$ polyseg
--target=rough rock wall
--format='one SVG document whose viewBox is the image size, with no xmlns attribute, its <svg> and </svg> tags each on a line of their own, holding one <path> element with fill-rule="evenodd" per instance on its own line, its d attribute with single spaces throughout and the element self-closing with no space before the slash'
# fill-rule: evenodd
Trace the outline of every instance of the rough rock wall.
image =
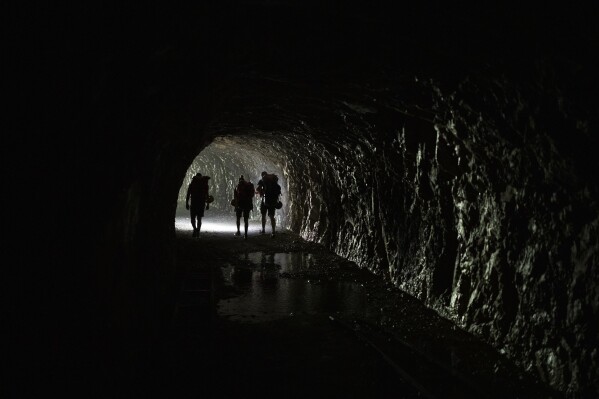
<svg viewBox="0 0 599 399">
<path fill-rule="evenodd" d="M 368 104 L 342 101 L 337 113 L 344 126 L 344 133 L 303 130 L 310 139 L 297 154 L 288 154 L 287 172 L 290 180 L 292 228 L 306 238 L 328 244 L 334 251 L 376 272 L 387 273 L 396 284 L 452 320 L 496 346 L 501 351 L 555 387 L 571 394 L 596 394 L 599 334 L 596 322 L 599 309 L 599 278 L 596 266 L 599 260 L 597 185 L 588 175 L 594 164 L 588 153 L 575 154 L 563 145 L 575 140 L 579 146 L 597 146 L 591 135 L 589 114 L 566 101 L 552 81 L 549 85 L 540 78 L 527 85 L 518 84 L 503 76 L 471 76 L 447 94 L 431 81 L 407 84 L 427 100 L 418 102 L 381 93 L 373 94 Z"/>
<path fill-rule="evenodd" d="M 434 303 L 434 296 L 426 301 L 471 331 L 481 336 L 553 385 L 570 393 L 596 394 L 598 352 L 599 332 L 596 322 L 599 308 L 599 275 L 595 266 L 599 260 L 597 184 L 585 178 L 593 164 L 575 158 L 562 147 L 562 141 L 575 141 L 583 147 L 593 148 L 588 129 L 589 115 L 577 115 L 554 85 L 539 79 L 526 86 L 513 85 L 506 79 L 476 78 L 461 85 L 453 96 L 438 96 L 437 108 L 443 112 L 436 125 L 437 145 L 427 158 L 432 160 L 424 171 L 429 177 L 435 197 L 443 197 L 453 204 L 453 225 L 458 237 L 454 245 L 456 257 L 449 307 Z M 439 177 L 448 172 L 453 180 L 444 196 Z"/>
</svg>

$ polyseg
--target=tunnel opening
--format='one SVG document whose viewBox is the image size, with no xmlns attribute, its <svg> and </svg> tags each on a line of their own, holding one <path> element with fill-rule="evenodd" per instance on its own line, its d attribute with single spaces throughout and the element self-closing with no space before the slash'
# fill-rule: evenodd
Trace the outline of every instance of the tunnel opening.
<svg viewBox="0 0 599 399">
<path fill-rule="evenodd" d="M 256 186 L 261 177 L 261 172 L 265 171 L 270 174 L 276 174 L 279 178 L 278 182 L 281 187 L 281 196 L 282 208 L 275 212 L 275 218 L 277 229 L 287 229 L 290 204 L 288 182 L 284 165 L 284 159 L 281 153 L 275 154 L 270 150 L 271 144 L 266 141 L 245 136 L 241 137 L 218 136 L 196 156 L 187 170 L 181 186 L 178 193 L 175 222 L 176 230 L 192 230 L 189 220 L 189 212 L 186 208 L 186 199 L 187 189 L 193 176 L 198 172 L 205 176 L 209 176 L 209 193 L 214 197 L 214 201 L 205 212 L 202 224 L 202 231 L 225 232 L 235 232 L 235 208 L 231 203 L 240 176 Z M 253 201 L 253 208 L 248 218 L 254 227 L 261 221 L 260 205 L 261 199 L 257 194 Z"/>
</svg>

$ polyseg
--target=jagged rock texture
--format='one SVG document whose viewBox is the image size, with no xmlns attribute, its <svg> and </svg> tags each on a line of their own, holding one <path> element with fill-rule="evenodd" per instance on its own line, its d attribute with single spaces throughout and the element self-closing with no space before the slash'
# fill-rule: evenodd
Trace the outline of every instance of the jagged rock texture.
<svg viewBox="0 0 599 399">
<path fill-rule="evenodd" d="M 421 90 L 430 90 L 434 100 L 429 109 L 434 120 L 419 118 L 400 111 L 400 104 L 376 102 L 368 104 L 370 111 L 347 112 L 346 128 L 360 133 L 333 144 L 326 142 L 314 146 L 322 148 L 290 162 L 289 177 L 294 203 L 294 228 L 306 238 L 325 243 L 338 253 L 376 272 L 389 274 L 394 283 L 465 328 L 486 340 L 528 369 L 558 388 L 574 393 L 580 383 L 592 392 L 599 358 L 596 344 L 599 340 L 598 326 L 586 324 L 588 320 L 597 320 L 599 295 L 597 263 L 599 259 L 597 186 L 589 181 L 581 181 L 574 160 L 564 156 L 548 130 L 552 129 L 534 101 L 508 82 L 465 82 L 453 93 L 442 93 L 433 85 L 425 85 Z M 561 125 L 586 126 L 586 120 L 572 121 L 564 111 L 551 117 L 565 121 Z M 566 133 L 584 142 L 587 132 L 572 129 Z M 305 159 L 311 157 L 314 173 L 303 174 Z M 396 126 L 379 127 L 377 121 L 396 118 Z M 477 105 L 488 102 L 491 112 Z"/>
<path fill-rule="evenodd" d="M 525 85 L 500 74 L 470 75 L 446 92 L 432 79 L 403 79 L 378 86 L 363 84 L 353 91 L 332 91 L 326 104 L 315 99 L 301 114 L 292 106 L 297 99 L 292 96 L 276 117 L 263 115 L 278 133 L 272 134 L 265 128 L 230 136 L 230 143 L 256 142 L 261 154 L 280 166 L 289 185 L 289 221 L 291 230 L 300 233 L 304 238 L 325 244 L 339 254 L 377 273 L 388 275 L 397 286 L 424 301 L 429 306 L 490 343 L 531 372 L 561 390 L 576 394 L 581 388 L 592 394 L 598 359 L 598 326 L 587 323 L 598 318 L 599 291 L 597 265 L 599 223 L 596 182 L 589 178 L 588 168 L 596 165 L 588 155 L 574 156 L 562 143 L 572 139 L 592 146 L 589 116 L 562 97 L 554 84 L 542 80 L 542 66 L 537 80 Z"/>
</svg>

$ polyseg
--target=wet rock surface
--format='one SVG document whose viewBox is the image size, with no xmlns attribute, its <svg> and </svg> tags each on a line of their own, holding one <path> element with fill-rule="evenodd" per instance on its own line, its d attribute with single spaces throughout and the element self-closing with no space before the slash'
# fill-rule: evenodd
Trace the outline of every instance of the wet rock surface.
<svg viewBox="0 0 599 399">
<path fill-rule="evenodd" d="M 254 394 L 283 394 L 290 397 L 344 395 L 382 397 L 445 397 L 449 394 L 459 397 L 562 397 L 486 344 L 424 306 L 422 302 L 395 287 L 389 280 L 375 275 L 332 253 L 321 245 L 305 241 L 291 232 L 282 232 L 275 239 L 261 235 L 253 228 L 247 242 L 228 233 L 206 232 L 198 239 L 193 239 L 187 231 L 178 230 L 178 264 L 181 286 L 169 341 L 166 345 L 168 374 L 175 383 L 175 391 L 188 393 L 195 390 L 212 398 Z M 203 295 L 200 286 L 210 291 L 207 301 L 198 300 Z"/>
</svg>

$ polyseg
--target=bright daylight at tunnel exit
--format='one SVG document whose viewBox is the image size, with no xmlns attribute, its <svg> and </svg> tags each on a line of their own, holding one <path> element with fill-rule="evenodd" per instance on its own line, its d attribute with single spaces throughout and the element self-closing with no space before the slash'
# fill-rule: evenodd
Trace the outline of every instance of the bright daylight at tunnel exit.
<svg viewBox="0 0 599 399">
<path fill-rule="evenodd" d="M 208 194 L 215 199 L 204 212 L 201 231 L 210 232 L 237 232 L 236 225 L 236 214 L 239 206 L 234 205 L 233 201 L 236 197 L 236 190 L 241 178 L 246 182 L 253 183 L 254 189 L 251 198 L 250 211 L 248 217 L 251 227 L 248 234 L 261 233 L 261 209 L 264 198 L 258 191 L 258 184 L 262 179 L 262 172 L 277 176 L 277 183 L 281 188 L 281 196 L 276 198 L 281 201 L 281 208 L 276 210 L 274 216 L 276 225 L 280 229 L 287 229 L 286 216 L 289 210 L 285 173 L 280 165 L 282 160 L 277 158 L 273 161 L 268 158 L 270 152 L 268 142 L 254 142 L 250 140 L 237 141 L 222 137 L 218 137 L 202 151 L 193 161 L 187 171 L 178 195 L 175 225 L 178 230 L 194 231 L 190 219 L 190 213 L 186 206 L 186 198 L 189 185 L 197 173 L 210 177 L 208 181 Z M 271 223 L 268 219 L 268 233 L 271 234 Z"/>
<path fill-rule="evenodd" d="M 6 13 L 8 81 L 16 89 L 4 140 L 6 175 L 6 271 L 16 271 L 23 279 L 11 280 L 4 325 L 10 347 L 7 397 L 189 398 L 340 398 L 599 398 L 599 384 L 599 98 L 599 4 L 590 4 L 449 4 L 312 1 L 281 0 L 205 1 L 188 3 L 29 5 L 22 12 Z"/>
</svg>

